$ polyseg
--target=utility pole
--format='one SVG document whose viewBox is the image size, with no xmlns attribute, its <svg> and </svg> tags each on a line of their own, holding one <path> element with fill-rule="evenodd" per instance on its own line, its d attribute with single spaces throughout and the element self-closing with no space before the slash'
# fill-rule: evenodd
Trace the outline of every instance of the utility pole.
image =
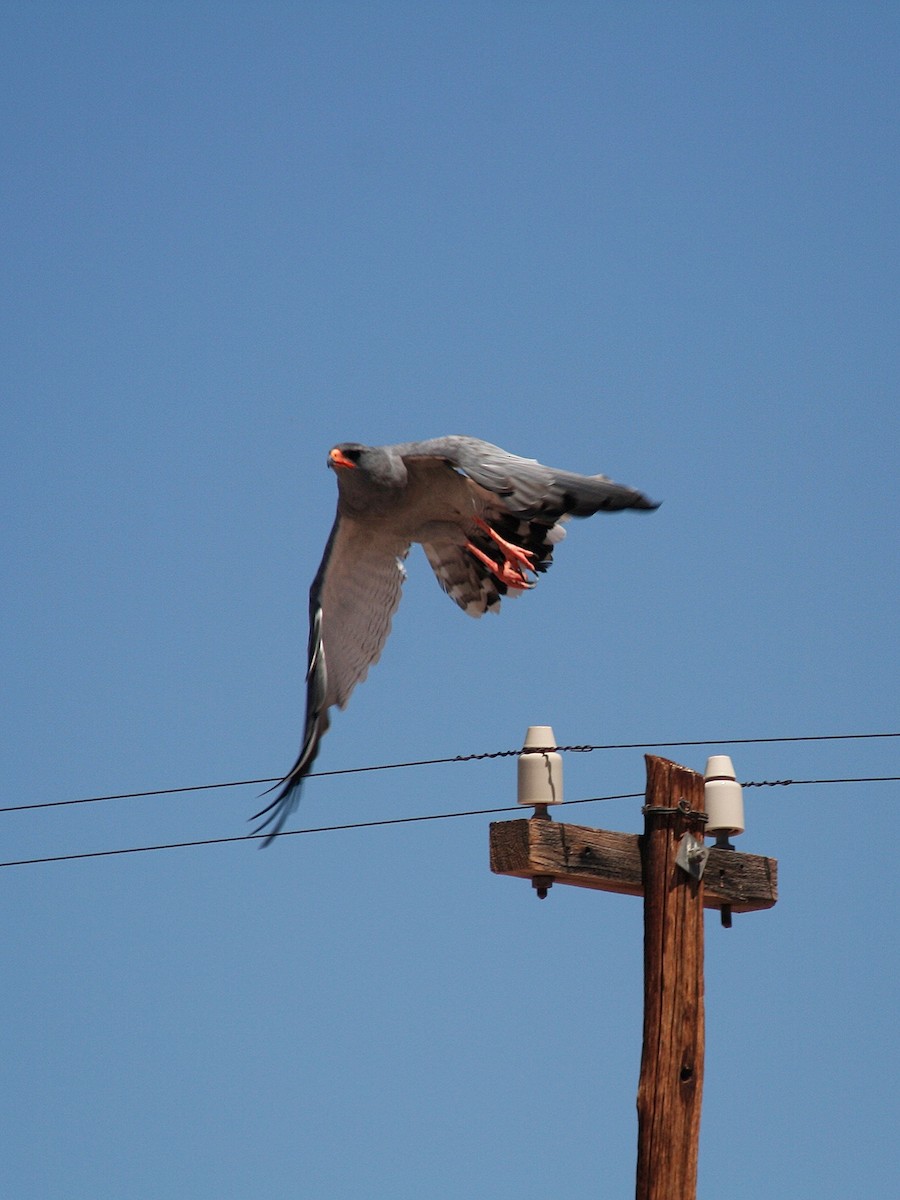
<svg viewBox="0 0 900 1200">
<path fill-rule="evenodd" d="M 555 883 L 644 897 L 644 1009 L 643 1044 L 638 1092 L 638 1140 L 636 1200 L 695 1200 L 704 1061 L 703 908 L 717 908 L 730 923 L 730 914 L 770 908 L 777 901 L 777 861 L 702 844 L 705 821 L 704 777 L 687 768 L 656 756 L 646 756 L 647 780 L 643 836 L 599 830 L 552 821 L 547 809 L 561 800 L 561 771 L 555 780 L 550 800 L 539 794 L 535 802 L 535 814 L 531 819 L 492 823 L 490 830 L 490 861 L 493 872 L 531 879 L 540 897 Z M 543 759 L 558 759 L 558 755 L 546 753 Z"/>
<path fill-rule="evenodd" d="M 702 840 L 704 820 L 704 780 L 697 773 L 660 758 L 648 757 L 644 836 L 641 844 L 644 894 L 644 1006 L 643 1047 L 637 1101 L 639 1119 L 636 1200 L 693 1200 L 696 1194 L 705 1037 L 704 1002 L 703 882 L 675 864 L 682 838 Z"/>
</svg>

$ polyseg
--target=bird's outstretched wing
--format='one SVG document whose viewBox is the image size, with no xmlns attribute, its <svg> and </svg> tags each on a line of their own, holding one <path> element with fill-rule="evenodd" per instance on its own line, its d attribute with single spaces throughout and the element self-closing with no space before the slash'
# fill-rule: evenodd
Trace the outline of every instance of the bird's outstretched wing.
<svg viewBox="0 0 900 1200">
<path fill-rule="evenodd" d="M 586 476 L 546 466 L 535 460 L 519 457 L 483 440 L 459 435 L 406 444 L 392 449 L 407 462 L 439 459 L 464 475 L 487 524 L 464 544 L 451 540 L 425 542 L 424 549 L 441 587 L 470 616 L 479 617 L 486 612 L 498 612 L 504 595 L 516 596 L 532 584 L 503 571 L 498 545 L 500 539 L 527 553 L 527 570 L 540 574 L 550 568 L 555 544 L 566 535 L 562 524 L 569 516 L 586 517 L 598 511 L 615 511 L 628 508 L 650 510 L 659 506 L 638 491 L 616 483 L 602 475 Z"/>
<path fill-rule="evenodd" d="M 329 709 L 334 705 L 344 708 L 354 687 L 366 677 L 369 667 L 378 660 L 390 630 L 393 615 L 399 603 L 405 573 L 403 563 L 410 545 L 339 514 L 335 520 L 322 560 L 310 590 L 306 713 L 303 741 L 296 763 L 278 786 L 277 796 L 252 819 L 264 818 L 254 832 L 268 831 L 265 846 L 278 834 L 299 800 L 300 786 L 315 761 L 321 739 L 329 727 Z"/>
<path fill-rule="evenodd" d="M 598 511 L 615 511 L 629 508 L 651 510 L 659 506 L 639 491 L 616 483 L 602 474 L 588 476 L 545 466 L 536 460 L 519 457 L 480 439 L 463 436 L 449 436 L 397 446 L 395 450 L 404 458 L 435 457 L 444 459 L 481 487 L 499 497 L 510 513 L 527 518 L 541 518 L 550 524 L 567 514 L 584 518 Z"/>
</svg>

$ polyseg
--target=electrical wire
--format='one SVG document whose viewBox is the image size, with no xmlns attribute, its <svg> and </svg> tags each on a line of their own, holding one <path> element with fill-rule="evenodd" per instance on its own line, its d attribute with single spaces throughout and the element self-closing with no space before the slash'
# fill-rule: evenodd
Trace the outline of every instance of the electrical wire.
<svg viewBox="0 0 900 1200">
<path fill-rule="evenodd" d="M 0 868 L 138 853 L 160 850 L 253 841 L 264 841 L 273 836 L 278 839 L 308 834 L 333 832 L 426 822 L 473 816 L 490 815 L 521 811 L 518 805 L 458 811 L 397 818 L 391 818 L 282 831 L 277 834 L 254 833 L 188 841 L 44 857 L 4 862 L 0 862 Z M 644 793 L 629 793 L 571 801 L 563 801 L 561 805 L 570 805 L 641 797 Z"/>
<path fill-rule="evenodd" d="M 881 776 L 873 777 L 864 777 L 823 779 L 790 779 L 767 781 L 752 781 L 740 783 L 742 788 L 755 788 L 793 786 L 815 784 L 858 783 L 889 782 L 900 782 L 900 776 Z"/>
<path fill-rule="evenodd" d="M 254 841 L 263 841 L 272 836 L 263 832 L 222 837 L 47 856 L 0 862 L 0 868 L 34 865 L 117 856 L 165 850 Z M 282 831 L 274 836 L 278 838 L 400 825 L 475 816 L 492 815 L 522 811 L 519 805 L 494 808 L 474 809 L 397 818 L 391 818 Z M 742 787 L 781 787 L 809 785 L 872 783 L 877 782 L 900 782 L 900 776 L 762 781 L 742 783 Z M 561 806 L 640 798 L 645 794 L 639 792 L 587 798 L 562 802 Z"/>
<path fill-rule="evenodd" d="M 900 732 L 886 732 L 743 738 L 727 738 L 661 742 L 566 745 L 546 748 L 562 752 L 589 753 L 594 751 L 663 749 L 715 745 L 739 745 L 900 738 Z M 281 777 L 249 779 L 96 796 L 65 800 L 37 802 L 18 805 L 0 806 L 0 813 L 24 811 L 175 794 L 235 787 L 269 785 L 281 782 Z M 452 764 L 515 757 L 522 753 L 521 748 L 419 760 L 415 760 L 312 772 L 306 778 L 320 778 L 427 766 Z"/>
</svg>

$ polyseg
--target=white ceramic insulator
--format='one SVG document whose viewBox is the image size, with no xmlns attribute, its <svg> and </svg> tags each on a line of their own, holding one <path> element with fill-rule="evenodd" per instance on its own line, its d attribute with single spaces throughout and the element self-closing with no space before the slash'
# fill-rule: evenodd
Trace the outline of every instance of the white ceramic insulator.
<svg viewBox="0 0 900 1200">
<path fill-rule="evenodd" d="M 555 751 L 535 752 L 529 748 L 553 747 L 557 744 L 552 728 L 548 726 L 531 726 L 527 731 L 522 753 L 518 758 L 518 804 L 526 806 L 560 804 L 563 800 L 563 769 L 561 755 Z"/>
<path fill-rule="evenodd" d="M 737 835 L 745 830 L 743 799 L 741 785 L 737 782 L 731 758 L 725 755 L 715 755 L 708 758 L 705 774 L 705 807 L 708 817 L 706 833 L 722 832 L 728 835 Z"/>
</svg>

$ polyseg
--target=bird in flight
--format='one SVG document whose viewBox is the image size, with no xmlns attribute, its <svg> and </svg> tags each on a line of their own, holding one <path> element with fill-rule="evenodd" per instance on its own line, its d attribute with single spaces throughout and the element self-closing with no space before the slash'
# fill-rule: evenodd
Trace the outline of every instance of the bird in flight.
<svg viewBox="0 0 900 1200">
<path fill-rule="evenodd" d="M 279 833 L 298 802 L 301 784 L 315 760 L 334 705 L 344 709 L 353 690 L 380 656 L 401 596 L 405 559 L 413 542 L 421 544 L 442 589 L 472 618 L 499 611 L 502 596 L 516 596 L 534 586 L 535 577 L 550 567 L 554 546 L 566 536 L 562 523 L 570 516 L 587 517 L 599 511 L 652 510 L 659 507 L 640 492 L 599 475 L 586 476 L 542 465 L 470 436 L 447 437 L 380 447 L 342 442 L 330 451 L 327 464 L 337 475 L 338 501 L 335 520 L 310 591 L 306 713 L 301 749 L 292 769 L 277 786 L 277 796 L 253 818 L 262 820 L 256 832 L 267 830 L 265 846 Z"/>
</svg>

